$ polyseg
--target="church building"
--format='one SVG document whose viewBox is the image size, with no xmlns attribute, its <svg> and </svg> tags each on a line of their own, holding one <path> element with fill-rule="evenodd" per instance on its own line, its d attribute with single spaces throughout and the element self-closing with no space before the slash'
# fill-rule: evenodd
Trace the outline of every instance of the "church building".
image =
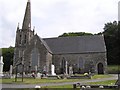
<svg viewBox="0 0 120 90">
<path fill-rule="evenodd" d="M 54 65 L 56 74 L 69 74 L 71 69 L 73 72 L 74 73 L 79 73 L 92 72 L 98 74 L 102 74 L 106 73 L 107 66 L 106 49 L 105 43 L 104 40 L 104 36 L 100 35 L 83 36 L 67 37 L 46 38 L 42 38 L 36 34 L 35 35 L 34 30 L 35 29 L 31 30 L 31 4 L 30 0 L 28 0 L 23 21 L 22 27 L 20 30 L 19 26 L 17 27 L 16 36 L 15 46 L 14 55 L 13 65 L 14 67 L 18 66 L 18 72 L 21 72 L 22 70 L 23 69 L 25 73 L 37 72 L 41 72 L 41 73 L 45 72 L 50 75 L 52 71 L 52 65 Z"/>
</svg>

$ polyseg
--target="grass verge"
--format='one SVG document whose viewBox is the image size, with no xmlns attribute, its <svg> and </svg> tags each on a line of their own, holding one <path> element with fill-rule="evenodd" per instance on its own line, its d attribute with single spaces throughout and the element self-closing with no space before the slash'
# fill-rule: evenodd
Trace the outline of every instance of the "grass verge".
<svg viewBox="0 0 120 90">
<path fill-rule="evenodd" d="M 82 80 L 82 81 L 87 79 L 32 79 L 33 78 L 29 79 L 31 78 L 27 79 L 29 78 L 24 78 L 23 83 L 22 80 L 20 78 L 16 81 L 18 82 L 15 82 L 15 79 L 2 79 L 2 83 L 7 84 L 15 84 L 13 83 L 20 84 L 35 84 L 48 83 L 57 83 L 68 82 L 72 82 L 81 81 Z"/>
<path fill-rule="evenodd" d="M 89 80 L 91 79 L 38 79 L 28 78 L 24 78 L 23 83 L 22 80 L 23 79 L 19 78 L 18 78 L 16 83 L 15 80 L 16 79 L 2 79 L 2 83 L 1 81 L 0 83 L 9 84 L 34 84 L 47 83 L 57 83 L 70 82 L 75 82 L 80 81 Z M 91 78 L 93 79 L 97 79 L 108 78 L 113 77 L 110 75 L 95 75 Z"/>
<path fill-rule="evenodd" d="M 85 84 L 90 85 L 114 85 L 116 81 L 117 80 L 108 80 L 106 81 L 94 82 L 85 83 Z M 73 85 L 63 85 L 59 86 L 47 86 L 41 88 L 73 88 Z"/>
<path fill-rule="evenodd" d="M 98 84 L 103 85 L 115 85 L 116 80 L 109 80 L 105 81 L 95 82 L 84 83 L 86 84 L 93 85 L 100 85 Z"/>
</svg>

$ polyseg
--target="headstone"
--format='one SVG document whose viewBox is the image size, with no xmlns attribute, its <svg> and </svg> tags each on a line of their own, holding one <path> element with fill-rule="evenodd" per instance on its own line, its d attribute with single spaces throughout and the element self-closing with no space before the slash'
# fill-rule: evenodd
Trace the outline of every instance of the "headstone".
<svg viewBox="0 0 120 90">
<path fill-rule="evenodd" d="M 11 64 L 10 66 L 10 72 L 9 70 L 10 74 L 11 76 L 12 74 L 13 66 Z"/>
<path fill-rule="evenodd" d="M 35 73 L 37 73 L 37 64 L 35 67 Z"/>
<path fill-rule="evenodd" d="M 68 72 L 68 62 L 66 60 L 65 67 L 65 73 L 67 76 Z"/>
<path fill-rule="evenodd" d="M 23 76 L 26 76 L 26 74 L 27 73 L 23 72 Z"/>
<path fill-rule="evenodd" d="M 36 78 L 37 76 L 37 64 L 35 67 L 35 68 L 34 72 L 35 70 L 34 74 Z"/>
<path fill-rule="evenodd" d="M 36 79 L 37 78 L 41 78 L 41 72 L 40 74 L 38 71 Z"/>
<path fill-rule="evenodd" d="M 55 67 L 52 63 L 51 68 L 51 75 L 56 75 L 55 71 Z"/>
<path fill-rule="evenodd" d="M 73 75 L 73 69 L 71 65 L 69 68 L 69 75 Z"/>
<path fill-rule="evenodd" d="M 12 78 L 12 73 L 13 67 L 14 66 L 10 65 L 10 69 L 9 74 L 10 78 Z"/>
<path fill-rule="evenodd" d="M 3 64 L 4 66 L 3 60 L 3 56 L 1 56 L 0 59 L 0 76 L 3 76 Z"/>
<path fill-rule="evenodd" d="M 46 66 L 43 67 L 43 72 L 46 72 Z"/>
</svg>

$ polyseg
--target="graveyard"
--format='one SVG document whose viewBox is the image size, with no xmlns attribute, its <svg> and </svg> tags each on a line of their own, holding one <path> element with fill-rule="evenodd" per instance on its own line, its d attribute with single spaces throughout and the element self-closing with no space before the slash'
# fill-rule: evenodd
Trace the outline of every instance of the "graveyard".
<svg viewBox="0 0 120 90">
<path fill-rule="evenodd" d="M 17 82 L 15 82 L 15 78 L 2 79 L 2 83 L 5 84 L 14 86 L 15 85 L 21 85 L 21 88 L 23 88 L 22 85 L 28 85 L 27 87 L 30 88 L 28 87 L 29 85 L 34 87 L 34 86 L 39 85 L 42 87 L 40 88 L 73 88 L 73 84 L 78 83 L 78 82 L 82 84 L 80 85 L 114 85 L 116 81 L 117 78 L 113 79 L 112 80 L 113 76 L 114 75 L 95 75 L 91 78 L 93 79 L 56 79 L 46 78 L 42 79 L 38 78 L 34 79 L 35 78 L 24 78 L 23 83 L 22 80 L 23 79 L 19 78 L 18 77 Z M 94 81 L 94 80 L 98 80 L 99 81 Z M 103 80 L 105 79 L 107 78 L 107 80 Z M 81 87 L 76 87 L 79 88 Z M 109 81 L 108 79 L 109 77 Z"/>
<path fill-rule="evenodd" d="M 58 79 L 52 78 L 54 79 L 50 78 L 46 78 L 40 79 L 42 78 L 37 78 L 35 79 L 31 77 L 32 78 L 25 78 L 24 76 L 24 80 L 22 83 L 22 79 L 19 77 L 17 80 L 17 82 L 15 82 L 15 78 L 6 78 L 2 79 L 2 83 L 7 84 L 9 83 L 10 84 L 14 83 L 12 84 L 17 83 L 29 84 L 33 84 L 46 83 L 55 83 L 59 82 L 57 83 L 68 82 L 72 82 L 83 81 L 87 80 L 98 79 L 110 78 L 113 76 L 111 75 L 95 75 L 91 78 L 93 79 Z"/>
<path fill-rule="evenodd" d="M 37 72 L 26 74 L 23 72 L 24 73 L 19 73 L 13 74 L 12 68 L 14 67 L 11 64 L 9 72 L 4 73 L 3 70 L 3 65 L 4 65 L 3 61 L 3 57 L 1 55 L 0 62 L 0 78 L 1 84 L 12 85 L 14 86 L 15 84 L 19 85 L 20 84 L 24 85 L 25 84 L 30 85 L 34 85 L 38 84 L 42 85 L 43 84 L 42 88 L 82 88 L 84 85 L 84 87 L 88 87 L 88 85 L 91 87 L 95 87 L 99 88 L 102 84 L 103 87 L 117 88 L 119 85 L 120 84 L 116 85 L 115 84 L 117 80 L 117 75 L 115 74 L 116 75 L 109 74 L 99 75 L 91 73 L 78 74 L 74 74 L 71 72 L 73 72 L 71 68 L 70 69 L 70 73 L 66 74 L 67 73 L 63 74 L 57 75 L 56 74 L 54 71 L 55 67 L 53 64 L 51 70 L 52 71 L 51 75 L 47 75 L 46 73 L 41 73 Z"/>
</svg>

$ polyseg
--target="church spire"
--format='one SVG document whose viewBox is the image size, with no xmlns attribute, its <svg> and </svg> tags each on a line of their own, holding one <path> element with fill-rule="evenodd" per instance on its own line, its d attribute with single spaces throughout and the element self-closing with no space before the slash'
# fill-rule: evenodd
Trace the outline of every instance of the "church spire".
<svg viewBox="0 0 120 90">
<path fill-rule="evenodd" d="M 24 29 L 28 30 L 31 29 L 31 4 L 30 0 L 28 0 L 26 8 L 23 22 L 22 28 L 24 31 Z"/>
<path fill-rule="evenodd" d="M 30 2 L 30 0 L 27 1 Z"/>
</svg>

